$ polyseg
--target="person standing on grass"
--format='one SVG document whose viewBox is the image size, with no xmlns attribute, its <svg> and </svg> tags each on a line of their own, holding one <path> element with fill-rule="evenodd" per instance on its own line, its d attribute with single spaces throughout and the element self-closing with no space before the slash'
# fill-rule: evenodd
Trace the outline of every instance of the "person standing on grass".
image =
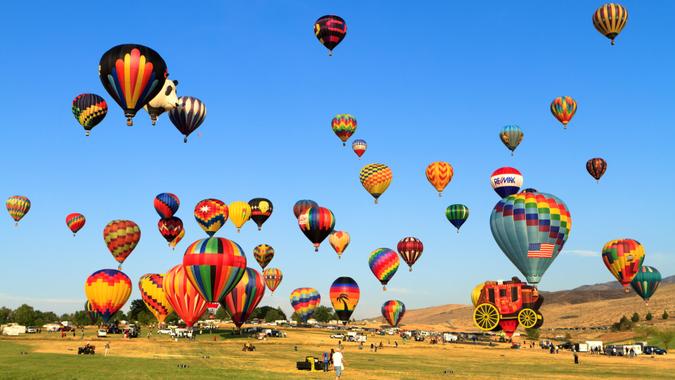
<svg viewBox="0 0 675 380">
<path fill-rule="evenodd" d="M 339 347 L 333 355 L 333 363 L 336 374 L 336 380 L 340 380 L 341 378 L 342 372 L 346 363 L 343 356 L 341 347 L 340 349 Z"/>
<path fill-rule="evenodd" d="M 326 372 L 328 371 L 329 361 L 329 356 L 328 352 L 323 352 L 323 371 Z"/>
<path fill-rule="evenodd" d="M 107 341 L 104 347 L 105 351 L 104 349 L 104 356 L 107 356 L 110 348 L 110 343 L 111 342 Z"/>
</svg>

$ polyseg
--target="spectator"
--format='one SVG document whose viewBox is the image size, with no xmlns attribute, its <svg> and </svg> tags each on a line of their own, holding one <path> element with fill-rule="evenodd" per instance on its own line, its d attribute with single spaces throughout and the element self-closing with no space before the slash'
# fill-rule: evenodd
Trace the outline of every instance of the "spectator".
<svg viewBox="0 0 675 380">
<path fill-rule="evenodd" d="M 329 360 L 330 360 L 328 352 L 323 352 L 323 371 L 326 372 L 328 371 L 329 364 Z"/>
<path fill-rule="evenodd" d="M 107 341 L 104 347 L 105 351 L 104 349 L 104 356 L 107 356 L 110 348 L 110 341 Z"/>
<path fill-rule="evenodd" d="M 336 374 L 336 380 L 340 380 L 341 379 L 341 375 L 344 368 L 344 364 L 346 363 L 343 356 L 341 348 L 338 348 L 336 352 L 333 355 L 333 359 L 334 367 Z"/>
</svg>

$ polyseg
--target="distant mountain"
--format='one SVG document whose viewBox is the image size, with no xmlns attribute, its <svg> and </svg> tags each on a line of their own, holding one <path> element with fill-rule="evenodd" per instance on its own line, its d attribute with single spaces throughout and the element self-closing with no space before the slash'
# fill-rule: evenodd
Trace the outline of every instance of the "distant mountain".
<svg viewBox="0 0 675 380">
<path fill-rule="evenodd" d="M 572 304 L 572 305 L 594 301 L 600 301 L 612 299 L 617 299 L 635 297 L 635 295 L 632 291 L 627 293 L 621 291 L 622 287 L 619 282 L 615 281 L 608 282 L 590 285 L 585 285 L 569 290 L 556 291 L 552 292 L 543 291 L 539 292 L 544 296 L 545 305 L 564 304 Z M 662 281 L 662 285 L 675 283 L 675 275 L 664 278 Z"/>
</svg>

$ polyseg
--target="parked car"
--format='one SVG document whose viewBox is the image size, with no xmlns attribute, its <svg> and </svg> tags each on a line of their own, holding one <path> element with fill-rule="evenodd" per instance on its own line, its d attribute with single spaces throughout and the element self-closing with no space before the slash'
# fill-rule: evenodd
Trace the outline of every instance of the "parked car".
<svg viewBox="0 0 675 380">
<path fill-rule="evenodd" d="M 344 334 L 334 334 L 330 336 L 330 338 L 335 339 L 343 339 L 345 337 Z"/>
<path fill-rule="evenodd" d="M 163 329 L 159 329 L 157 332 L 157 334 L 170 335 L 172 331 L 171 329 L 165 328 Z"/>
<path fill-rule="evenodd" d="M 654 346 L 645 346 L 643 349 L 644 354 L 651 355 L 663 355 L 667 354 L 667 350 Z"/>
<path fill-rule="evenodd" d="M 97 337 L 107 337 L 107 330 L 103 329 L 99 329 L 97 333 Z"/>
<path fill-rule="evenodd" d="M 26 333 L 37 333 L 37 328 L 32 326 L 30 326 L 26 328 Z"/>
</svg>

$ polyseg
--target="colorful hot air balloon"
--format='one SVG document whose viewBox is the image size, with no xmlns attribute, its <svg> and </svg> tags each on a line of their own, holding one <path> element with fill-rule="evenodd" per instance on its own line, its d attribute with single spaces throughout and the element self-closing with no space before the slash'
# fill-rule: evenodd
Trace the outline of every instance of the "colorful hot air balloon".
<svg viewBox="0 0 675 380">
<path fill-rule="evenodd" d="M 262 228 L 263 223 L 270 217 L 273 211 L 273 206 L 272 202 L 268 199 L 262 198 L 254 198 L 248 202 L 251 210 L 250 218 L 255 222 L 258 227 L 259 232 Z"/>
<path fill-rule="evenodd" d="M 85 216 L 79 213 L 71 213 L 66 216 L 66 224 L 73 234 L 74 237 L 78 231 L 85 225 L 86 221 Z"/>
<path fill-rule="evenodd" d="M 364 154 L 367 149 L 367 144 L 365 140 L 359 139 L 357 139 L 352 142 L 352 148 L 356 155 L 360 158 Z"/>
<path fill-rule="evenodd" d="M 265 285 L 262 276 L 254 269 L 246 267 L 244 273 L 237 285 L 225 296 L 221 302 L 221 306 L 225 308 L 229 313 L 233 322 L 238 329 L 247 321 L 263 297 L 265 292 Z"/>
<path fill-rule="evenodd" d="M 619 4 L 613 3 L 608 3 L 599 7 L 594 13 L 592 18 L 594 27 L 606 37 L 611 40 L 611 45 L 615 45 L 615 39 L 622 30 L 626 24 L 628 19 L 628 13 L 625 7 Z"/>
<path fill-rule="evenodd" d="M 332 120 L 331 125 L 333 131 L 343 143 L 343 146 L 345 146 L 348 139 L 352 136 L 355 131 L 357 127 L 357 121 L 352 115 L 348 114 L 337 114 Z"/>
<path fill-rule="evenodd" d="M 179 132 L 184 135 L 184 143 L 187 143 L 188 136 L 198 128 L 200 127 L 204 120 L 207 112 L 204 104 L 199 99 L 188 96 L 182 96 L 178 98 L 178 106 L 169 111 L 168 116 L 171 121 Z"/>
<path fill-rule="evenodd" d="M 406 309 L 404 304 L 398 300 L 389 300 L 382 305 L 381 310 L 382 315 L 391 327 L 397 327 L 405 314 Z"/>
<path fill-rule="evenodd" d="M 396 272 L 398 269 L 400 262 L 398 255 L 395 251 L 387 248 L 378 248 L 371 252 L 368 260 L 370 269 L 383 286 L 383 290 L 386 290 L 386 285 Z"/>
<path fill-rule="evenodd" d="M 126 303 L 131 293 L 132 288 L 131 281 L 127 275 L 120 271 L 112 269 L 102 269 L 89 276 L 85 282 L 85 293 L 92 309 L 99 313 L 105 324 Z"/>
<path fill-rule="evenodd" d="M 593 158 L 588 160 L 586 164 L 586 168 L 589 174 L 599 182 L 600 179 L 604 174 L 607 168 L 607 163 L 604 159 L 600 158 Z"/>
<path fill-rule="evenodd" d="M 290 302 L 300 320 L 304 322 L 311 316 L 319 305 L 321 300 L 321 296 L 316 289 L 307 287 L 303 288 L 298 288 L 292 291 L 290 295 Z"/>
<path fill-rule="evenodd" d="M 409 266 L 409 271 L 412 271 L 412 267 L 422 254 L 424 249 L 422 241 L 415 237 L 405 237 L 398 242 L 397 248 L 398 252 L 403 259 Z"/>
<path fill-rule="evenodd" d="M 159 214 L 160 218 L 169 218 L 173 216 L 178 209 L 180 205 L 179 198 L 175 194 L 169 193 L 160 193 L 155 197 L 153 202 L 155 210 Z"/>
<path fill-rule="evenodd" d="M 263 275 L 266 284 L 269 289 L 273 294 L 274 292 L 280 284 L 283 278 L 283 275 L 281 270 L 277 268 L 269 268 L 264 270 Z"/>
<path fill-rule="evenodd" d="M 341 17 L 334 15 L 326 15 L 318 18 L 314 25 L 314 32 L 317 38 L 329 51 L 329 56 L 332 56 L 332 50 L 345 38 L 347 31 L 347 27 L 345 22 Z"/>
<path fill-rule="evenodd" d="M 157 319 L 159 323 L 164 323 L 167 316 L 173 312 L 173 308 L 167 298 L 163 288 L 164 274 L 146 274 L 140 277 L 138 285 L 144 303 Z"/>
<path fill-rule="evenodd" d="M 29 212 L 31 205 L 31 201 L 27 197 L 23 196 L 16 195 L 8 198 L 6 202 L 6 207 L 10 215 L 14 220 L 17 226 L 22 218 Z"/>
<path fill-rule="evenodd" d="M 309 209 L 313 207 L 319 207 L 318 203 L 314 201 L 310 200 L 300 200 L 295 203 L 293 208 L 293 212 L 297 220 L 301 214 L 302 214 Z"/>
<path fill-rule="evenodd" d="M 243 275 L 247 261 L 243 250 L 237 243 L 228 239 L 217 237 L 213 237 L 205 239 L 197 240 L 186 249 L 183 259 L 183 264 L 190 282 L 195 286 L 204 299 L 208 302 L 220 302 L 224 296 L 234 288 Z"/>
<path fill-rule="evenodd" d="M 363 186 L 374 198 L 374 202 L 378 204 L 378 199 L 388 188 L 393 178 L 393 174 L 390 168 L 383 164 L 368 164 L 361 169 L 360 174 L 360 181 Z"/>
<path fill-rule="evenodd" d="M 493 189 L 501 198 L 517 193 L 522 185 L 523 181 L 523 176 L 517 169 L 510 167 L 502 167 L 493 172 L 490 178 L 490 182 Z"/>
<path fill-rule="evenodd" d="M 631 286 L 640 297 L 647 303 L 658 287 L 662 279 L 660 272 L 655 268 L 648 266 L 642 266 L 631 282 Z"/>
<path fill-rule="evenodd" d="M 173 308 L 176 313 L 185 323 L 189 327 L 193 326 L 207 310 L 207 301 L 202 297 L 197 289 L 192 284 L 187 275 L 187 271 L 184 269 L 183 265 L 179 264 L 172 268 L 164 275 L 163 288 L 164 292 L 169 303 Z"/>
<path fill-rule="evenodd" d="M 433 162 L 427 166 L 426 171 L 426 176 L 430 184 L 438 191 L 439 197 L 442 196 L 442 192 L 452 179 L 454 173 L 453 168 L 450 164 L 446 162 L 439 161 L 437 162 Z"/>
<path fill-rule="evenodd" d="M 160 233 L 166 240 L 169 244 L 173 241 L 180 235 L 183 230 L 183 223 L 181 219 L 177 217 L 171 217 L 165 218 L 159 220 L 158 224 L 158 228 Z"/>
<path fill-rule="evenodd" d="M 551 103 L 550 110 L 554 117 L 560 121 L 565 129 L 577 110 L 577 104 L 575 100 L 569 96 L 556 97 Z"/>
<path fill-rule="evenodd" d="M 85 135 L 90 136 L 90 131 L 104 119 L 107 113 L 108 109 L 106 101 L 98 95 L 94 94 L 80 94 L 72 101 L 72 110 L 73 114 L 80 124 L 85 130 Z"/>
<path fill-rule="evenodd" d="M 92 324 L 96 324 L 98 320 L 101 316 L 95 309 L 94 311 L 92 304 L 87 300 L 84 305 L 84 310 L 89 318 L 90 318 Z"/>
<path fill-rule="evenodd" d="M 462 204 L 453 204 L 448 206 L 446 210 L 446 217 L 450 223 L 457 228 L 458 234 L 460 228 L 469 217 L 469 208 Z"/>
<path fill-rule="evenodd" d="M 252 211 L 250 205 L 246 202 L 240 201 L 236 201 L 229 204 L 229 215 L 230 219 L 237 229 L 237 232 L 240 232 L 241 227 L 250 219 Z"/>
<path fill-rule="evenodd" d="M 229 212 L 228 207 L 225 203 L 217 199 L 206 199 L 197 203 L 194 210 L 194 216 L 200 226 L 209 236 L 213 236 L 225 223 L 227 221 Z"/>
<path fill-rule="evenodd" d="M 176 245 L 184 238 L 185 234 L 185 229 L 182 229 L 179 235 L 170 242 L 169 245 L 172 249 L 175 249 Z"/>
<path fill-rule="evenodd" d="M 358 284 L 350 277 L 338 277 L 332 284 L 330 288 L 330 299 L 336 314 L 341 321 L 345 324 L 348 322 L 360 298 L 360 290 Z"/>
<path fill-rule="evenodd" d="M 643 246 L 635 240 L 631 239 L 619 239 L 607 242 L 602 249 L 602 259 L 608 269 L 621 284 L 624 288 L 625 292 L 629 292 L 628 287 L 642 265 L 644 259 L 645 253 Z"/>
<path fill-rule="evenodd" d="M 547 269 L 562 250 L 571 230 L 572 220 L 567 207 L 563 201 L 553 195 L 525 190 L 517 194 L 511 195 L 500 200 L 493 209 L 490 219 L 490 225 L 493 236 L 500 248 L 504 253 L 526 278 L 529 284 L 538 284 Z"/>
<path fill-rule="evenodd" d="M 116 261 L 120 262 L 119 268 L 120 270 L 122 264 L 135 248 L 140 240 L 141 236 L 141 232 L 139 227 L 135 222 L 128 220 L 113 220 L 104 227 L 103 234 L 104 240 L 110 252 Z"/>
<path fill-rule="evenodd" d="M 499 135 L 501 140 L 506 147 L 511 151 L 511 155 L 513 155 L 515 150 L 521 142 L 524 135 L 522 131 L 519 126 L 515 125 L 507 125 L 502 128 Z"/>
<path fill-rule="evenodd" d="M 315 248 L 315 252 L 318 252 L 318 249 L 322 241 L 332 232 L 335 225 L 335 218 L 331 210 L 323 207 L 312 207 L 299 216 L 298 223 L 301 230 L 305 235 L 313 244 Z"/>
<path fill-rule="evenodd" d="M 275 251 L 273 247 L 266 244 L 260 244 L 255 247 L 253 251 L 254 258 L 259 264 L 263 270 L 267 266 L 274 256 Z"/>
<path fill-rule="evenodd" d="M 336 252 L 339 259 L 341 256 L 350 243 L 350 236 L 347 232 L 343 231 L 333 231 L 329 236 L 329 242 L 330 244 Z"/>
<path fill-rule="evenodd" d="M 141 45 L 131 44 L 114 46 L 102 56 L 99 65 L 99 77 L 105 89 L 124 111 L 129 126 L 133 125 L 132 119 L 136 113 L 160 92 L 168 75 L 166 65 L 161 56 L 152 49 Z"/>
</svg>

